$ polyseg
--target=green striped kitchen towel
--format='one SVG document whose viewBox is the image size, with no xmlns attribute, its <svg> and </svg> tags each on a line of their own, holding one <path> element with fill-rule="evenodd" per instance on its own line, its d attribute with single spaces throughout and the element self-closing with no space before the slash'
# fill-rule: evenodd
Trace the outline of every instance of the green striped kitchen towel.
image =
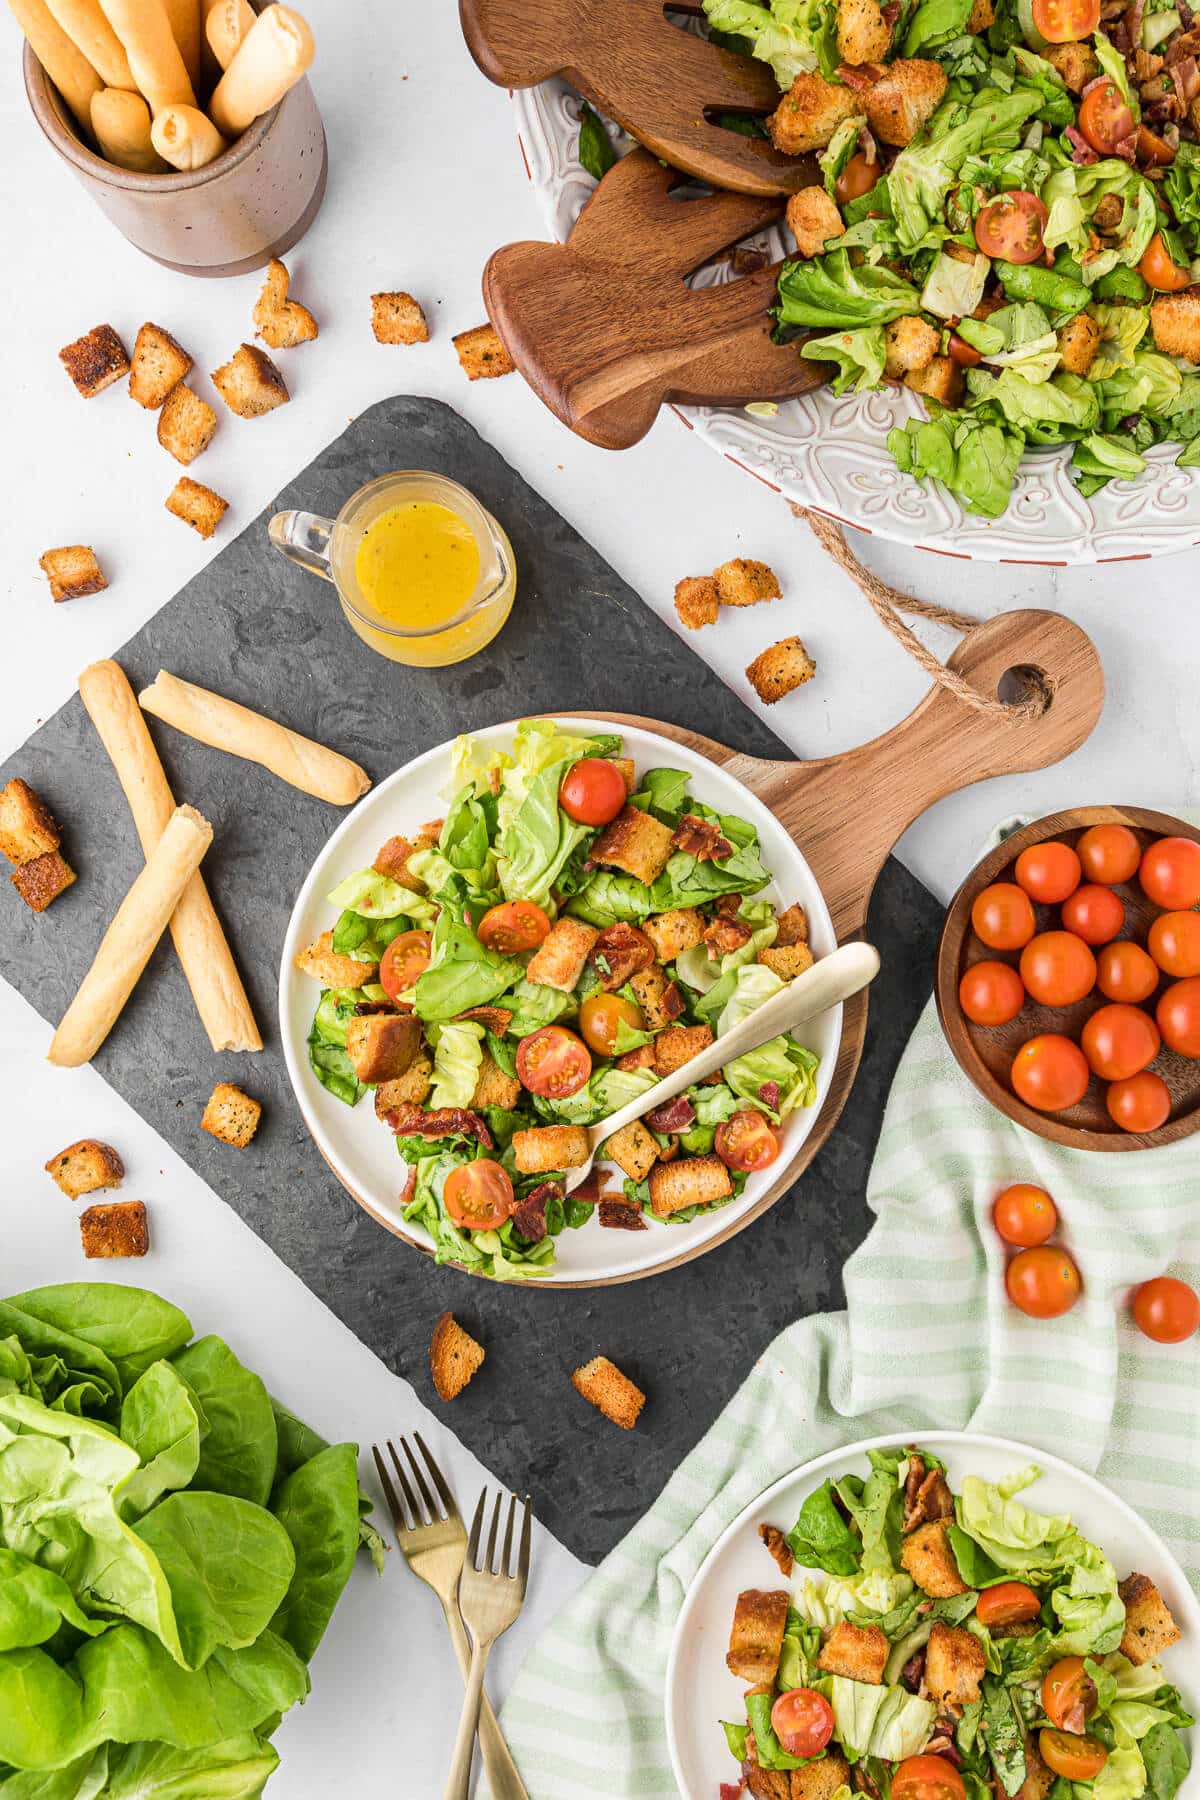
<svg viewBox="0 0 1200 1800">
<path fill-rule="evenodd" d="M 1110 1156 L 1063 1150 L 1012 1124 L 977 1093 L 951 1057 L 931 1002 L 918 1023 L 895 1078 L 867 1191 L 876 1225 L 846 1267 L 847 1312 L 802 1319 L 775 1338 L 725 1411 L 680 1467 L 652 1508 L 562 1611 L 527 1659 L 502 1714 L 503 1723 L 533 1800 L 675 1800 L 661 1716 L 671 1634 L 685 1593 L 716 1538 L 775 1479 L 843 1443 L 899 1430 L 966 1428 L 1042 1445 L 1104 1479 L 1156 1528 L 1200 1591 L 1200 1342 L 1162 1347 L 1143 1339 L 1127 1316 L 1129 1286 L 1167 1270 L 1200 1285 L 1200 1137 L 1159 1151 Z M 990 1208 L 999 1189 L 1018 1179 L 1046 1186 L 1058 1202 L 1064 1237 L 1084 1272 L 1085 1295 L 1071 1314 L 1040 1323 L 1014 1312 L 1003 1292 L 1004 1249 L 990 1226 Z"/>
</svg>

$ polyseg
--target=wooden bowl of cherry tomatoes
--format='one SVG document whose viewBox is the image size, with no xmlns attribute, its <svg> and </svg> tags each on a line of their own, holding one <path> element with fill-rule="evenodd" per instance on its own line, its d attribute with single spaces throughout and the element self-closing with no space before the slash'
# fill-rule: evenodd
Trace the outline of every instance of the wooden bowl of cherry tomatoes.
<svg viewBox="0 0 1200 1800">
<path fill-rule="evenodd" d="M 1057 813 L 1015 832 L 984 858 L 958 891 L 949 909 L 937 954 L 936 997 L 944 1031 L 960 1066 L 983 1094 L 1008 1117 L 1044 1139 L 1093 1152 L 1162 1147 L 1200 1128 L 1200 831 L 1174 817 L 1145 809 L 1092 807 Z"/>
</svg>

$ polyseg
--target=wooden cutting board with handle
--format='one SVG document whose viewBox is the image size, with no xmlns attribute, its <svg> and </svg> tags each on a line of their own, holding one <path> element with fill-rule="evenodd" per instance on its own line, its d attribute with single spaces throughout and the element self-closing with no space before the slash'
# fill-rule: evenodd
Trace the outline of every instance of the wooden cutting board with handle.
<svg viewBox="0 0 1200 1800">
<path fill-rule="evenodd" d="M 742 135 L 717 123 L 722 114 L 742 112 L 762 116 L 774 111 L 782 96 L 767 64 L 720 48 L 671 24 L 661 0 L 560 0 L 460 0 L 460 20 L 469 51 L 484 74 L 501 87 L 523 89 L 559 75 L 657 156 L 701 180 L 742 193 L 786 195 L 814 181 L 812 159 L 784 155 L 763 137 Z M 698 14 L 698 6 L 671 6 L 671 12 Z"/>
<path fill-rule="evenodd" d="M 526 240 L 496 250 L 484 270 L 483 295 L 490 318 L 521 373 L 552 412 L 579 435 L 607 449 L 627 448 L 646 434 L 664 403 L 730 405 L 800 396 L 823 384 L 830 367 L 802 358 L 798 341 L 782 346 L 770 338 L 778 262 L 718 286 L 689 289 L 685 278 L 726 249 L 782 217 L 784 203 L 777 197 L 716 193 L 677 198 L 683 178 L 644 150 L 633 151 L 610 170 L 582 211 L 566 244 Z"/>
</svg>

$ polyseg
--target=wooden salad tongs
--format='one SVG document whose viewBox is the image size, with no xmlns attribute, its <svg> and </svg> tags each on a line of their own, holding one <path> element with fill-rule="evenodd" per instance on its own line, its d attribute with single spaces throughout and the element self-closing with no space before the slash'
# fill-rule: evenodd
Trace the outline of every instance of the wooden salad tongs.
<svg viewBox="0 0 1200 1800">
<path fill-rule="evenodd" d="M 494 252 L 483 273 L 483 295 L 488 314 L 515 364 L 544 403 L 577 434 L 607 449 L 627 448 L 646 435 L 663 403 L 735 405 L 804 395 L 823 383 L 830 367 L 803 359 L 798 343 L 774 344 L 770 314 L 780 263 L 713 287 L 691 289 L 685 277 L 724 250 L 783 215 L 781 198 L 715 192 L 690 198 L 671 197 L 683 178 L 645 150 L 634 150 L 610 170 L 582 210 L 566 244 L 524 240 Z M 815 166 L 806 158 L 806 180 L 813 181 Z"/>
<path fill-rule="evenodd" d="M 527 0 L 460 0 L 460 18 L 466 43 L 479 68 L 494 84 L 522 89 L 559 75 L 656 155 L 704 181 L 750 195 L 788 194 L 813 181 L 809 163 L 780 153 L 767 139 L 742 135 L 717 123 L 721 113 L 740 112 L 765 116 L 777 107 L 781 92 L 767 64 L 721 48 L 674 26 L 666 11 L 696 14 L 700 8 L 686 3 L 667 7 L 659 0 Z"/>
</svg>

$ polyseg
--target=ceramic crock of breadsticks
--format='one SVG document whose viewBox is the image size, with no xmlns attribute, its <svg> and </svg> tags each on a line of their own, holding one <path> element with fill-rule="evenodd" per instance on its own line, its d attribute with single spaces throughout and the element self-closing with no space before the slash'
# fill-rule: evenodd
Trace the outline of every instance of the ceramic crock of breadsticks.
<svg viewBox="0 0 1200 1800">
<path fill-rule="evenodd" d="M 150 856 L 175 808 L 175 801 L 142 712 L 122 668 L 110 659 L 85 668 L 78 681 L 81 697 L 122 785 L 145 856 Z M 249 1001 L 201 873 L 193 875 L 170 919 L 171 937 L 213 1051 L 259 1051 L 264 1046 Z"/>
<path fill-rule="evenodd" d="M 372 785 L 366 771 L 346 757 L 250 709 L 161 670 L 155 681 L 138 696 L 141 708 L 186 734 L 217 749 L 261 765 L 294 787 L 335 805 L 351 805 Z"/>
</svg>

